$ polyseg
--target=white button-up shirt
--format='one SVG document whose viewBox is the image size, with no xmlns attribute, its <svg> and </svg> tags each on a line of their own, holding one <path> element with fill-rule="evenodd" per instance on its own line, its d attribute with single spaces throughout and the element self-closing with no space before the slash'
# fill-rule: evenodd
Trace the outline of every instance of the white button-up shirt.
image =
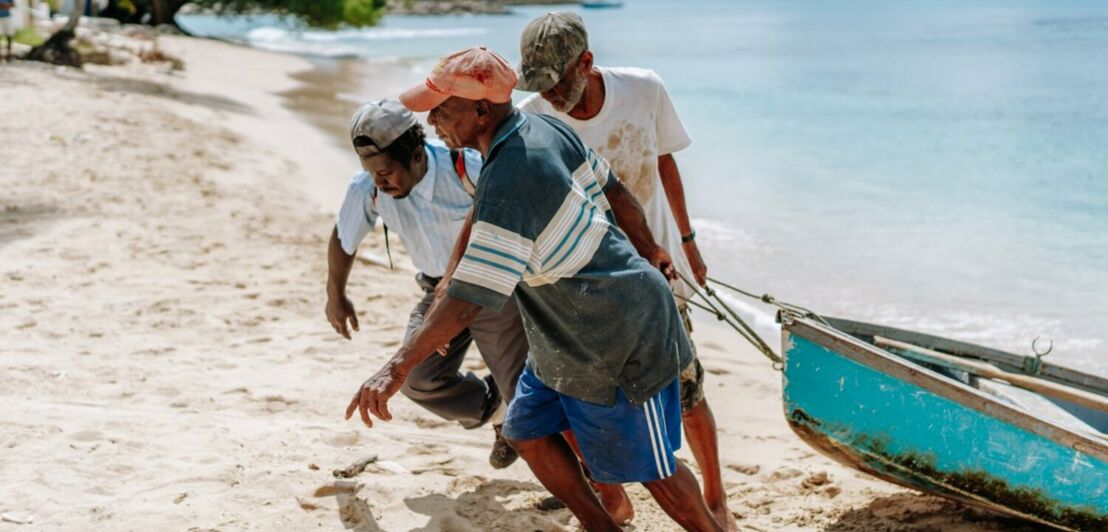
<svg viewBox="0 0 1108 532">
<path fill-rule="evenodd" d="M 437 142 L 428 142 L 425 146 L 428 164 L 427 172 L 405 198 L 396 199 L 384 193 L 378 193 L 371 176 L 366 172 L 360 172 L 353 177 L 338 216 L 337 224 L 338 234 L 343 250 L 352 256 L 360 243 L 372 230 L 379 216 L 391 232 L 399 236 L 417 269 L 427 276 L 440 277 L 444 275 L 454 244 L 473 201 L 456 171 L 447 148 Z M 465 148 L 464 153 L 466 170 L 470 180 L 476 184 L 481 168 L 480 153 Z"/>
</svg>

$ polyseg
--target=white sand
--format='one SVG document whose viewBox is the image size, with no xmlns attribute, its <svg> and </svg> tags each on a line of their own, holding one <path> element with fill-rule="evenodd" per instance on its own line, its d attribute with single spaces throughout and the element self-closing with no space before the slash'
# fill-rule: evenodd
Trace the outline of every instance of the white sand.
<svg viewBox="0 0 1108 532">
<path fill-rule="evenodd" d="M 290 87 L 289 73 L 309 66 L 299 59 L 208 41 L 163 39 L 164 47 L 185 57 L 186 72 L 169 76 L 144 68 L 69 70 L 26 64 L 0 67 L 0 404 L 0 512 L 29 512 L 33 525 L 0 524 L 0 530 L 557 530 L 577 526 L 566 510 L 542 514 L 532 508 L 545 493 L 522 462 L 500 472 L 486 465 L 492 430 L 464 431 L 419 409 L 400 396 L 391 402 L 396 421 L 368 430 L 341 417 L 354 389 L 396 348 L 416 293 L 410 269 L 394 271 L 359 262 L 350 282 L 350 293 L 361 314 L 362 331 L 349 343 L 333 332 L 323 316 L 326 241 L 344 184 L 357 163 L 317 130 L 297 120 L 274 93 Z M 708 374 L 708 397 L 717 414 L 729 501 L 744 529 L 757 530 L 995 529 L 1000 526 L 960 507 L 864 478 L 817 455 L 790 433 L 781 414 L 779 377 L 734 334 L 705 327 L 696 335 Z M 355 494 L 313 496 L 333 481 L 330 472 L 370 453 L 381 458 L 358 478 L 364 486 Z M 637 511 L 634 530 L 674 530 L 640 486 L 631 488 Z M 379 234 L 363 245 L 363 254 L 384 254 Z"/>
</svg>

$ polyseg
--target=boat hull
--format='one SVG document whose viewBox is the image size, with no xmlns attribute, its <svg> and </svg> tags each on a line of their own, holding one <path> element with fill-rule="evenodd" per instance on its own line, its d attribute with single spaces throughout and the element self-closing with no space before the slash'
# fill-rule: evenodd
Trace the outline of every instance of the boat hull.
<svg viewBox="0 0 1108 532">
<path fill-rule="evenodd" d="M 1108 460 L 1101 441 L 1066 432 L 1048 422 L 1020 414 L 969 387 L 918 366 L 903 361 L 868 344 L 815 323 L 804 320 L 785 324 L 783 332 L 785 415 L 794 432 L 813 447 L 841 463 L 895 483 L 1063 529 L 1080 530 L 1108 530 Z"/>
</svg>

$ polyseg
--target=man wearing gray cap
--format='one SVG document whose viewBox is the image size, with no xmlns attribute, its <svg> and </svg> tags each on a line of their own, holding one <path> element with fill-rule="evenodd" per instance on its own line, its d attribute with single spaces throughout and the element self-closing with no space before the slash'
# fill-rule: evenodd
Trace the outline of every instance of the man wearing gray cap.
<svg viewBox="0 0 1108 532">
<path fill-rule="evenodd" d="M 351 121 L 351 140 L 364 170 L 353 177 L 329 242 L 326 316 L 337 332 L 349 339 L 350 329 L 359 330 L 355 309 L 344 292 L 357 247 L 381 217 L 387 231 L 398 233 L 419 273 L 415 280 L 425 294 L 410 314 L 406 337 L 421 325 L 434 296 L 435 288 L 446 270 L 453 246 L 472 204 L 473 187 L 481 168 L 480 154 L 468 149 L 452 152 L 442 145 L 425 141 L 425 133 L 413 114 L 397 101 L 379 100 L 361 106 Z M 489 462 L 496 468 L 508 467 L 518 456 L 500 435 L 505 401 L 510 401 L 527 355 L 526 335 L 515 304 L 511 304 L 498 311 L 484 310 L 469 327 L 452 339 L 440 356 L 430 356 L 413 370 L 401 392 L 414 402 L 446 420 L 457 421 L 468 430 L 492 421 L 497 437 Z M 476 342 L 492 377 L 483 379 L 471 373 L 463 375 L 459 370 L 470 344 Z"/>
<path fill-rule="evenodd" d="M 554 116 L 571 127 L 585 144 L 608 160 L 614 173 L 623 181 L 642 206 L 655 239 L 673 257 L 673 267 L 686 278 L 703 285 L 708 272 L 697 248 L 686 207 L 680 174 L 672 154 L 687 147 L 691 142 L 658 75 L 650 70 L 634 68 L 607 68 L 594 65 L 583 20 L 576 13 L 563 11 L 544 14 L 527 25 L 522 34 L 518 90 L 538 93 L 519 103 L 519 109 Z M 704 476 L 704 497 L 719 521 L 732 530 L 737 527 L 728 509 L 720 471 L 715 419 L 703 393 L 704 370 L 696 358 L 681 373 L 682 419 L 690 446 Z M 692 288 L 679 279 L 671 285 L 687 331 L 692 332 L 686 301 L 693 296 Z M 624 506 L 607 500 L 610 506 Z"/>
</svg>

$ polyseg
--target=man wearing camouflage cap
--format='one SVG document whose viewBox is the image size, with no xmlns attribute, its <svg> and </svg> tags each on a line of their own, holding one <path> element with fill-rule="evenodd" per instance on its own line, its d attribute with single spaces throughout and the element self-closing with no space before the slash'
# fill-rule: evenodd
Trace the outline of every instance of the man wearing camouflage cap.
<svg viewBox="0 0 1108 532">
<path fill-rule="evenodd" d="M 387 231 L 398 233 L 418 271 L 416 281 L 424 295 L 411 312 L 406 337 L 418 329 L 434 297 L 434 290 L 445 273 L 453 247 L 472 202 L 473 185 L 482 167 L 479 153 L 469 149 L 450 152 L 442 143 L 425 141 L 425 133 L 413 114 L 396 100 L 379 100 L 362 105 L 351 120 L 351 141 L 364 170 L 353 177 L 330 239 L 326 316 L 337 332 L 349 339 L 350 329 L 359 330 L 354 307 L 344 292 L 358 245 L 373 228 L 377 218 L 381 218 Z M 452 338 L 440 356 L 430 356 L 413 369 L 401 393 L 417 404 L 445 419 L 457 422 L 469 430 L 491 421 L 497 436 L 489 459 L 494 468 L 504 468 L 518 457 L 499 433 L 505 409 L 502 401 L 510 401 L 526 358 L 527 344 L 519 315 L 513 303 L 500 311 L 483 311 L 471 324 Z M 458 371 L 471 344 L 476 343 L 491 374 L 488 379 Z"/>
<path fill-rule="evenodd" d="M 576 13 L 565 11 L 544 14 L 528 24 L 522 32 L 518 91 L 538 92 L 518 104 L 521 110 L 554 116 L 574 129 L 584 143 L 609 161 L 614 171 L 642 205 L 652 233 L 673 258 L 673 267 L 686 278 L 703 285 L 708 272 L 698 250 L 686 207 L 682 182 L 673 154 L 691 144 L 660 77 L 649 69 L 595 67 L 584 22 Z M 693 361 L 681 373 L 683 423 L 688 441 L 703 474 L 705 499 L 717 518 L 731 530 L 737 527 L 729 511 L 721 477 L 715 419 L 703 393 L 704 370 L 694 354 Z M 681 279 L 671 285 L 688 334 L 693 331 L 686 301 L 693 296 L 692 288 Z M 598 486 L 610 509 L 620 508 L 619 513 L 631 514 L 629 499 L 620 491 L 614 498 L 611 491 Z"/>
</svg>

